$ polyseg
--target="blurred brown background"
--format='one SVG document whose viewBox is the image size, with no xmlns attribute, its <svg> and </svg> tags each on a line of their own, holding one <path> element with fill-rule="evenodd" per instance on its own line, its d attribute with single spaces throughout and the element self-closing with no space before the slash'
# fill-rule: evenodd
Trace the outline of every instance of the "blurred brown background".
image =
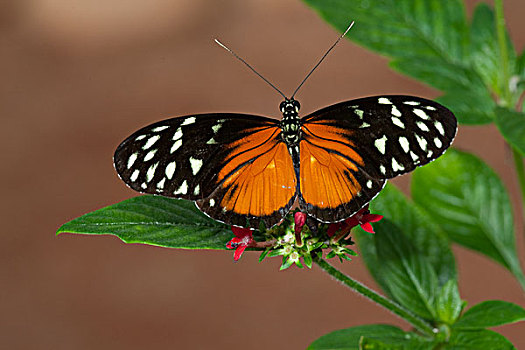
<svg viewBox="0 0 525 350">
<path fill-rule="evenodd" d="M 173 115 L 225 111 L 249 113 L 279 117 L 280 96 L 212 41 L 215 36 L 222 39 L 288 95 L 338 35 L 311 10 L 296 0 L 234 0 L 216 1 L 194 0 L 113 0 L 99 1 L 21 0 L 0 2 L 0 106 L 2 121 L 0 142 L 2 197 L 0 204 L 3 228 L 0 246 L 0 347 L 8 349 L 222 349 L 234 348 L 265 349 L 302 349 L 324 333 L 351 326 L 374 323 L 392 323 L 407 329 L 406 324 L 330 279 L 317 269 L 278 271 L 280 259 L 257 263 L 258 253 L 248 253 L 235 265 L 232 252 L 182 251 L 137 245 L 125 245 L 116 238 L 72 235 L 53 236 L 56 229 L 64 222 L 85 213 L 136 195 L 119 180 L 112 166 L 112 153 L 119 142 L 139 127 Z M 440 93 L 388 69 L 387 60 L 344 40 L 312 77 L 299 94 L 303 115 L 335 102 L 368 95 L 394 93 L 436 97 Z M 462 297 L 471 305 L 487 299 L 501 299 L 525 305 L 525 299 L 517 283 L 505 269 L 474 253 L 456 247 Z M 509 153 L 494 127 L 461 127 L 455 146 L 481 156 L 502 175 L 516 204 L 518 190 Z M 525 44 L 524 1 L 508 0 L 505 8 L 511 35 L 519 50 Z M 341 268 L 367 285 L 375 286 L 359 257 Z M 524 324 L 498 328 L 519 348 L 525 348 Z M 407 177 L 394 182 L 407 190 Z M 518 236 L 520 253 L 524 253 L 523 235 Z M 477 1 L 468 1 L 469 12 Z"/>
</svg>

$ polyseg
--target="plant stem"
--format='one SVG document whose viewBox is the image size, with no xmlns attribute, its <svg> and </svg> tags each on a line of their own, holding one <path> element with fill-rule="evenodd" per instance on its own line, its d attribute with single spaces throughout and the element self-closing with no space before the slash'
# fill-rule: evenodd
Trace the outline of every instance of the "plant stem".
<svg viewBox="0 0 525 350">
<path fill-rule="evenodd" d="M 525 173 L 522 156 L 515 148 L 511 146 L 515 167 L 519 185 L 521 190 L 522 200 L 523 217 L 525 218 Z M 522 112 L 523 100 L 525 97 L 525 91 L 520 96 L 517 103 L 516 107 L 516 111 Z"/>
<path fill-rule="evenodd" d="M 515 167 L 518 180 L 521 191 L 522 201 L 524 213 L 524 218 L 525 216 L 525 169 L 523 163 L 523 159 L 521 155 L 515 148 L 511 146 L 514 162 Z"/>
<path fill-rule="evenodd" d="M 325 260 L 320 257 L 315 257 L 314 260 L 318 266 L 322 268 L 326 272 L 349 288 L 385 308 L 401 318 L 413 326 L 421 332 L 429 336 L 434 336 L 438 330 L 429 323 L 415 315 L 407 309 L 391 300 L 386 298 L 359 282 L 344 274 L 331 265 Z"/>
<path fill-rule="evenodd" d="M 503 94 L 502 92 L 503 101 L 507 107 L 511 107 L 511 95 L 509 82 L 510 82 L 509 62 L 507 46 L 507 42 L 505 30 L 505 21 L 503 9 L 503 0 L 494 0 L 495 13 L 496 17 L 496 28 L 499 47 L 500 55 L 501 69 L 502 67 Z"/>
</svg>

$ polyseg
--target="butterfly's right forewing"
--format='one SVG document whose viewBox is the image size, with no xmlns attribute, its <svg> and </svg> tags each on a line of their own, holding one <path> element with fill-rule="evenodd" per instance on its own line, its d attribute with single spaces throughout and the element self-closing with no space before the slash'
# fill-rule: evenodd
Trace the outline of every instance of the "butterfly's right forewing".
<svg viewBox="0 0 525 350">
<path fill-rule="evenodd" d="M 428 163 L 440 156 L 451 144 L 456 134 L 457 122 L 451 111 L 436 102 L 412 96 L 390 95 L 392 96 L 374 96 L 345 102 L 324 108 L 302 119 L 304 139 L 301 143 L 301 198 L 311 215 L 323 221 L 340 220 L 350 216 L 379 193 L 387 179 L 410 172 L 417 167 Z"/>
</svg>

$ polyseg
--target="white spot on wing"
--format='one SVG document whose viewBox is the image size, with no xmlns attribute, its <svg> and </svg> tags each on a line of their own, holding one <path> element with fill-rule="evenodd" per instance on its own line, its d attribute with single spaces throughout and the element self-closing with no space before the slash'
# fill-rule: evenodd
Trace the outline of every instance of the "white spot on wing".
<svg viewBox="0 0 525 350">
<path fill-rule="evenodd" d="M 171 139 L 173 140 L 177 140 L 181 138 L 182 138 L 183 134 L 181 127 L 179 127 L 174 134 L 173 138 Z"/>
<path fill-rule="evenodd" d="M 129 157 L 128 161 L 127 166 L 128 170 L 133 165 L 136 160 L 138 156 L 138 153 L 134 153 Z"/>
<path fill-rule="evenodd" d="M 396 117 L 392 117 L 392 120 L 393 124 L 394 124 L 403 129 L 405 128 L 405 126 L 403 122 L 398 118 Z"/>
<path fill-rule="evenodd" d="M 355 113 L 359 116 L 360 120 L 361 118 L 362 120 L 364 113 L 365 112 L 359 109 L 355 109 Z"/>
<path fill-rule="evenodd" d="M 394 172 L 401 171 L 403 171 L 405 169 L 404 166 L 403 166 L 397 162 L 395 158 L 392 158 L 392 168 Z"/>
<path fill-rule="evenodd" d="M 363 128 L 368 127 L 371 125 L 365 122 L 363 122 L 361 126 L 358 128 Z"/>
<path fill-rule="evenodd" d="M 203 162 L 203 160 L 192 158 L 194 157 L 190 157 L 189 159 L 192 170 L 193 175 L 195 175 L 198 173 L 202 166 Z"/>
<path fill-rule="evenodd" d="M 423 131 L 429 131 L 428 127 L 427 126 L 427 125 L 420 121 L 419 121 L 415 123 L 417 124 L 416 125 Z"/>
<path fill-rule="evenodd" d="M 385 147 L 387 139 L 386 135 L 383 135 L 383 137 L 379 139 L 376 139 L 374 143 L 375 147 L 379 150 L 380 153 L 385 154 Z"/>
<path fill-rule="evenodd" d="M 217 133 L 222 126 L 222 122 L 220 121 L 217 122 L 219 123 L 213 126 L 212 127 L 213 132 L 216 133 Z"/>
<path fill-rule="evenodd" d="M 146 143 L 142 148 L 143 150 L 147 150 L 148 149 L 160 139 L 160 137 L 159 135 L 155 135 L 148 139 Z"/>
<path fill-rule="evenodd" d="M 187 184 L 186 180 L 184 180 L 180 187 L 175 191 L 174 192 L 175 195 L 183 194 L 183 195 L 187 194 L 188 187 Z"/>
<path fill-rule="evenodd" d="M 195 117 L 188 117 L 190 118 L 186 118 L 181 125 L 181 126 L 185 125 L 189 125 L 195 123 L 196 119 Z"/>
<path fill-rule="evenodd" d="M 418 159 L 418 156 L 411 151 L 410 152 L 411 157 L 414 162 L 417 161 L 418 161 L 419 157 Z M 415 164 L 417 164 L 416 162 Z"/>
<path fill-rule="evenodd" d="M 407 138 L 403 136 L 402 136 L 400 137 L 399 138 L 399 142 L 405 153 L 408 153 L 409 151 L 409 142 Z"/>
<path fill-rule="evenodd" d="M 410 105 L 415 106 L 420 105 L 420 102 L 412 101 L 404 101 L 403 103 L 407 105 Z"/>
<path fill-rule="evenodd" d="M 165 172 L 166 176 L 170 181 L 172 178 L 176 168 L 176 162 L 174 161 L 170 163 L 169 163 L 166 168 Z"/>
<path fill-rule="evenodd" d="M 173 153 L 180 148 L 182 144 L 182 140 L 181 139 L 177 139 L 179 140 L 175 141 L 170 151 L 170 153 Z"/>
<path fill-rule="evenodd" d="M 146 182 L 150 182 L 153 178 L 155 173 L 155 171 L 159 163 L 158 162 L 149 167 L 149 168 L 146 174 Z"/>
<path fill-rule="evenodd" d="M 378 100 L 378 103 L 381 104 L 392 104 L 390 100 L 389 99 L 384 97 L 380 97 Z"/>
<path fill-rule="evenodd" d="M 415 109 L 413 110 L 414 114 L 415 114 L 422 119 L 427 120 L 431 119 L 430 118 L 427 114 L 427 113 L 420 109 Z"/>
<path fill-rule="evenodd" d="M 161 126 L 157 127 L 151 130 L 154 132 L 159 132 L 164 130 L 170 127 L 168 126 Z"/>
<path fill-rule="evenodd" d="M 436 147 L 440 148 L 442 147 L 442 143 L 440 139 L 436 137 L 435 139 L 434 137 L 434 143 L 436 146 Z"/>
<path fill-rule="evenodd" d="M 380 165 L 380 172 L 384 175 L 386 174 L 386 170 L 384 166 L 382 165 Z"/>
<path fill-rule="evenodd" d="M 156 149 L 154 150 L 150 150 L 152 151 L 148 152 L 144 158 L 144 160 L 145 162 L 151 160 L 154 156 L 157 151 Z"/>
<path fill-rule="evenodd" d="M 137 180 L 139 173 L 140 173 L 138 169 L 136 169 L 132 174 L 130 178 L 131 181 L 134 182 Z"/>
<path fill-rule="evenodd" d="M 402 115 L 400 111 L 399 111 L 395 105 L 392 105 L 392 112 L 391 110 L 392 115 L 396 116 L 397 117 L 401 117 Z"/>
<path fill-rule="evenodd" d="M 428 109 L 426 110 L 435 111 L 436 109 L 436 108 L 432 106 L 425 106 L 424 108 Z"/>
<path fill-rule="evenodd" d="M 193 194 L 195 195 L 199 195 L 200 191 L 200 187 L 198 184 L 194 189 Z"/>
<path fill-rule="evenodd" d="M 145 135 L 142 135 L 138 136 L 135 140 L 135 141 L 139 141 L 145 138 L 147 136 Z"/>
<path fill-rule="evenodd" d="M 371 180 L 368 180 L 366 185 L 367 187 L 367 188 L 371 189 L 373 184 Z"/>
<path fill-rule="evenodd" d="M 217 142 L 213 139 L 215 138 L 212 138 L 205 143 L 207 144 L 217 144 Z"/>
<path fill-rule="evenodd" d="M 159 189 L 163 189 L 164 187 L 165 178 L 162 178 L 162 180 L 158 182 L 156 187 Z"/>
<path fill-rule="evenodd" d="M 439 121 L 435 121 L 434 124 L 436 128 L 442 136 L 445 136 L 445 132 L 443 126 Z"/>
<path fill-rule="evenodd" d="M 215 201 L 213 198 L 209 200 L 209 206 L 212 207 L 215 205 Z"/>
<path fill-rule="evenodd" d="M 426 139 L 423 138 L 416 134 L 416 138 L 420 147 L 423 151 L 426 151 L 427 147 L 427 143 Z"/>
</svg>

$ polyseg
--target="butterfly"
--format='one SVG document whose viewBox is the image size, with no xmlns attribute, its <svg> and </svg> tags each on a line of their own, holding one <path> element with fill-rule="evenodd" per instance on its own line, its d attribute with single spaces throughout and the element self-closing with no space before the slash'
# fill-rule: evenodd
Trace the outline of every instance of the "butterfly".
<svg viewBox="0 0 525 350">
<path fill-rule="evenodd" d="M 184 116 L 161 121 L 140 129 L 121 143 L 115 152 L 114 161 L 115 167 L 122 180 L 130 187 L 139 192 L 186 199 L 195 201 L 199 209 L 214 219 L 233 225 L 258 227 L 261 220 L 269 227 L 278 223 L 287 214 L 297 198 L 301 209 L 320 222 L 336 222 L 348 218 L 374 198 L 389 179 L 408 172 L 437 158 L 448 148 L 456 134 L 457 123 L 453 113 L 438 103 L 418 97 L 393 95 L 368 97 L 335 104 L 299 119 L 299 101 L 292 99 L 284 100 L 279 106 L 283 116 L 281 121 L 260 116 L 229 113 L 218 113 Z"/>
<path fill-rule="evenodd" d="M 114 164 L 121 179 L 131 188 L 140 192 L 195 201 L 198 208 L 213 219 L 232 225 L 258 227 L 262 221 L 268 228 L 280 222 L 297 200 L 301 210 L 319 222 L 338 222 L 350 217 L 368 203 L 381 191 L 387 180 L 409 172 L 439 157 L 451 144 L 456 134 L 457 122 L 452 112 L 442 105 L 427 99 L 412 96 L 392 95 L 366 97 L 332 105 L 300 118 L 300 103 L 292 97 L 288 98 L 280 103 L 281 120 L 248 114 L 216 113 L 183 116 L 157 122 L 139 130 L 124 140 L 115 151 Z"/>
</svg>

